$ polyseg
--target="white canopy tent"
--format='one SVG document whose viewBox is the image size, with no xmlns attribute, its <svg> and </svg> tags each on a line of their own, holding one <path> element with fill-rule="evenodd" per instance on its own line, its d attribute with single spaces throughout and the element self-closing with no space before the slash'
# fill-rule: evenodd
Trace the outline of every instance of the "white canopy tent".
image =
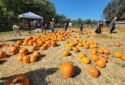
<svg viewBox="0 0 125 85">
<path fill-rule="evenodd" d="M 34 19 L 40 19 L 44 18 L 32 12 L 27 12 L 22 14 L 21 15 L 20 13 L 19 18 L 23 18 Z"/>
</svg>

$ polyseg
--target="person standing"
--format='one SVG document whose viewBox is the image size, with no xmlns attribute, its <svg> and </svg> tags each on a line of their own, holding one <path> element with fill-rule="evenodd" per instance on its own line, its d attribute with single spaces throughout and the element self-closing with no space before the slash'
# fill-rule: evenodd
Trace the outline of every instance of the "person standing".
<svg viewBox="0 0 125 85">
<path fill-rule="evenodd" d="M 13 29 L 14 32 L 15 30 L 15 35 L 14 33 L 15 37 L 18 33 L 21 37 L 20 29 L 19 31 L 20 27 L 18 24 L 14 23 L 12 27 Z"/>
<path fill-rule="evenodd" d="M 114 33 L 112 32 L 116 29 L 115 28 L 117 17 L 113 17 L 115 18 L 111 21 L 110 25 L 110 29 L 111 27 L 110 33 Z"/>
<path fill-rule="evenodd" d="M 69 24 L 69 22 L 67 20 L 65 23 L 65 31 L 67 31 Z"/>
<path fill-rule="evenodd" d="M 80 27 L 80 33 L 83 34 L 83 24 L 81 24 Z"/>
<path fill-rule="evenodd" d="M 50 27 L 52 32 L 54 33 L 55 29 L 55 22 L 53 18 L 51 22 L 50 20 Z"/>
<path fill-rule="evenodd" d="M 101 29 L 103 25 L 103 22 L 99 21 L 98 21 L 96 29 L 95 33 L 96 32 L 98 34 L 100 34 L 102 32 Z"/>
</svg>

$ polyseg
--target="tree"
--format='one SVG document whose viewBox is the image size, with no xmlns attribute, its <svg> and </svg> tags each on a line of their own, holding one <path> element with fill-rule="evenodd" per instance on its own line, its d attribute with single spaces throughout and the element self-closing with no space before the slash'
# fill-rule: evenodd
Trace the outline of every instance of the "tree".
<svg viewBox="0 0 125 85">
<path fill-rule="evenodd" d="M 125 12 L 124 14 L 125 10 L 125 0 L 112 0 L 105 8 L 103 12 L 103 14 L 105 17 L 105 19 L 110 21 L 111 20 L 116 16 L 119 18 L 117 19 L 125 19 Z"/>
<path fill-rule="evenodd" d="M 0 12 L 4 17 L 11 18 L 17 18 L 18 15 L 25 12 L 31 11 L 36 13 L 44 17 L 44 19 L 48 21 L 54 17 L 56 13 L 55 9 L 54 4 L 53 4 L 48 0 L 0 0 L 0 10 L 3 10 Z"/>
</svg>

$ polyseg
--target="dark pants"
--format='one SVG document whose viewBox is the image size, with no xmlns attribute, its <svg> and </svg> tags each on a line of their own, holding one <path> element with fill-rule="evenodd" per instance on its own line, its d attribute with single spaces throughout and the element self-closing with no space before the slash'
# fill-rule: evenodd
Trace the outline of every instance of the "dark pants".
<svg viewBox="0 0 125 85">
<path fill-rule="evenodd" d="M 96 32 L 98 34 L 102 33 L 101 32 L 101 27 L 100 29 L 96 29 L 95 33 Z"/>
<path fill-rule="evenodd" d="M 67 31 L 68 27 L 69 26 L 65 26 L 65 31 Z"/>
<path fill-rule="evenodd" d="M 83 28 L 80 28 L 80 32 L 82 35 L 83 29 Z"/>
<path fill-rule="evenodd" d="M 112 26 L 110 32 L 111 33 L 115 30 L 115 26 Z"/>
</svg>

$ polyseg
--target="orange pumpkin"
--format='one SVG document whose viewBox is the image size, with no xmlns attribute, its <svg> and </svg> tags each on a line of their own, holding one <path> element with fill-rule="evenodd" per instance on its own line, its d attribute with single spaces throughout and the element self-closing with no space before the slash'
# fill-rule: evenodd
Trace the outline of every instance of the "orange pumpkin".
<svg viewBox="0 0 125 85">
<path fill-rule="evenodd" d="M 12 46 L 8 49 L 10 49 L 10 53 L 13 55 L 17 54 L 19 52 L 19 48 L 15 46 Z"/>
<path fill-rule="evenodd" d="M 81 59 L 83 64 L 89 64 L 90 62 L 90 60 L 86 57 L 84 57 Z"/>
<path fill-rule="evenodd" d="M 106 66 L 106 61 L 100 60 L 98 60 L 97 63 L 98 67 L 103 68 Z"/>
<path fill-rule="evenodd" d="M 77 47 L 73 47 L 73 51 L 77 53 L 78 51 L 79 53 L 79 49 Z"/>
<path fill-rule="evenodd" d="M 91 54 L 96 55 L 97 54 L 97 50 L 96 49 L 92 49 L 91 52 Z"/>
<path fill-rule="evenodd" d="M 29 78 L 28 80 L 27 76 L 23 75 L 20 75 L 16 76 L 16 77 L 9 80 L 5 82 L 5 85 L 30 85 Z"/>
<path fill-rule="evenodd" d="M 121 58 L 124 62 L 125 60 L 125 56 L 124 54 Z"/>
<path fill-rule="evenodd" d="M 114 52 L 114 57 L 119 58 L 121 58 L 123 54 L 120 52 L 116 52 L 118 51 Z"/>
<path fill-rule="evenodd" d="M 32 52 L 36 50 L 36 46 L 32 46 L 34 47 L 31 47 L 31 50 Z"/>
<path fill-rule="evenodd" d="M 62 73 L 64 77 L 69 78 L 73 76 L 74 72 L 74 70 L 75 70 L 73 65 L 69 62 L 63 62 L 65 63 L 61 64 L 60 69 L 61 74 Z"/>
<path fill-rule="evenodd" d="M 96 55 L 92 55 L 92 60 L 95 61 L 99 60 L 99 57 Z"/>
<path fill-rule="evenodd" d="M 88 69 L 88 73 L 91 77 L 95 77 L 95 78 L 99 77 L 100 73 L 100 72 L 96 67 L 92 67 Z"/>
<path fill-rule="evenodd" d="M 85 55 L 84 53 L 83 53 L 79 53 L 78 56 L 80 59 L 86 56 Z"/>
<path fill-rule="evenodd" d="M 24 48 L 22 48 L 19 50 L 19 54 L 22 55 L 27 55 L 28 53 L 28 49 Z"/>
<path fill-rule="evenodd" d="M 31 56 L 30 61 L 31 63 L 36 62 L 37 58 L 36 56 Z"/>
<path fill-rule="evenodd" d="M 69 51 L 64 51 L 63 54 L 63 56 L 69 56 L 70 52 L 69 54 Z"/>
<path fill-rule="evenodd" d="M 28 56 L 24 56 L 23 58 L 23 62 L 26 63 L 30 63 L 30 57 Z"/>
<path fill-rule="evenodd" d="M 98 51 L 98 53 L 103 54 L 104 52 L 105 51 L 101 48 L 99 48 Z"/>
<path fill-rule="evenodd" d="M 52 41 L 51 44 L 51 46 L 55 47 L 56 45 L 57 47 L 57 42 L 56 41 Z"/>
<path fill-rule="evenodd" d="M 24 40 L 17 40 L 16 43 L 17 47 L 18 46 L 22 45 L 23 41 Z"/>
<path fill-rule="evenodd" d="M 0 59 L 5 58 L 6 57 L 6 53 L 4 51 L 0 50 Z"/>
<path fill-rule="evenodd" d="M 19 61 L 23 61 L 23 56 L 18 56 L 17 59 Z"/>
<path fill-rule="evenodd" d="M 106 49 L 104 49 L 104 54 L 109 55 L 110 55 L 110 50 Z"/>
<path fill-rule="evenodd" d="M 40 57 L 40 52 L 36 51 L 35 52 L 34 51 L 32 55 L 36 57 Z"/>
<path fill-rule="evenodd" d="M 121 43 L 120 45 L 120 42 L 116 42 L 113 44 L 117 47 L 120 47 Z"/>
</svg>

